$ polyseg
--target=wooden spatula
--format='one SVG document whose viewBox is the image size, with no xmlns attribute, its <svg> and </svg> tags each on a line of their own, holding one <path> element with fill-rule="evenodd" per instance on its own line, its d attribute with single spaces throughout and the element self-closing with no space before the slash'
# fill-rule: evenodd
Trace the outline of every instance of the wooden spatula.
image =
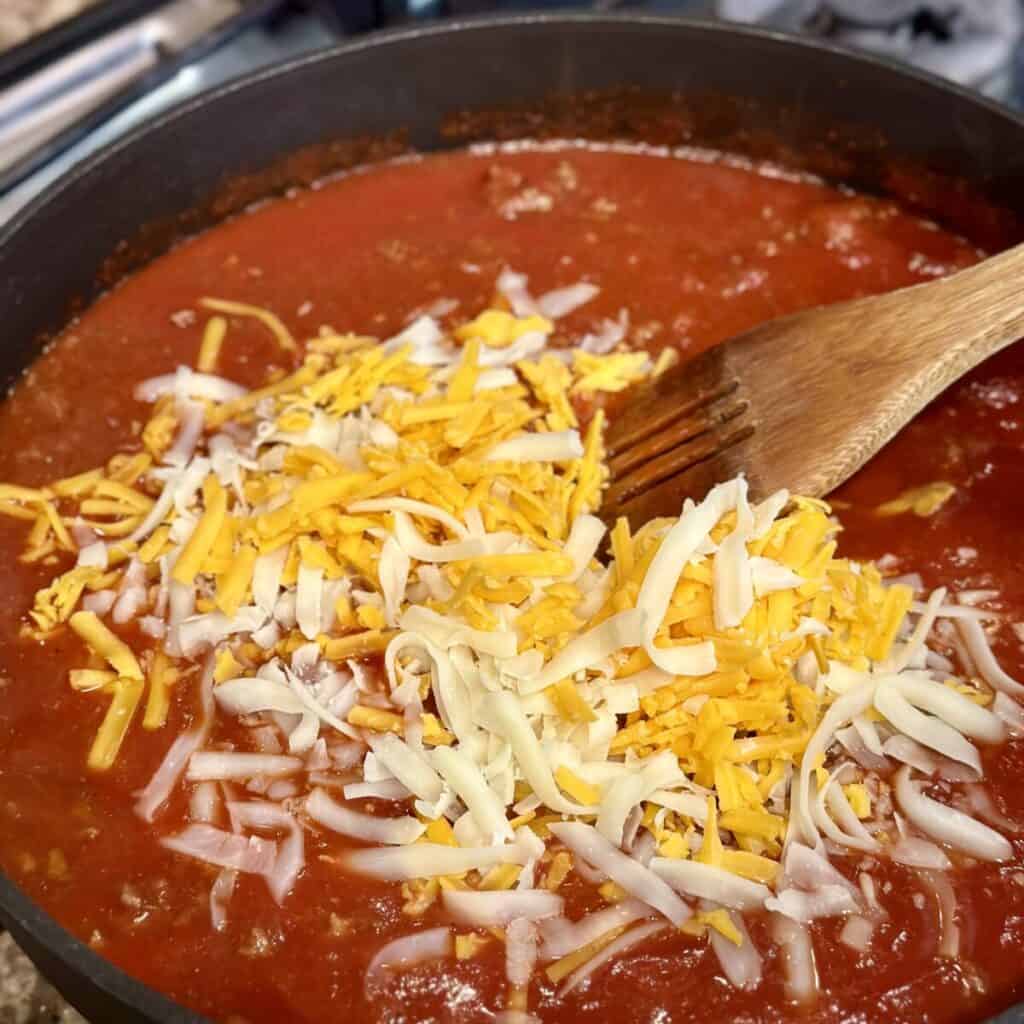
<svg viewBox="0 0 1024 1024">
<path fill-rule="evenodd" d="M 727 341 L 636 389 L 622 413 L 612 419 L 607 436 L 612 479 L 600 514 L 609 522 L 624 514 L 635 527 L 657 515 L 677 515 L 684 496 L 700 497 L 714 483 L 745 473 L 757 498 L 783 487 L 810 496 L 823 496 L 851 476 L 943 389 L 992 354 L 1024 336 L 1024 244 L 1014 248 L 946 278 L 881 295 L 809 310 L 767 323 Z"/>
</svg>

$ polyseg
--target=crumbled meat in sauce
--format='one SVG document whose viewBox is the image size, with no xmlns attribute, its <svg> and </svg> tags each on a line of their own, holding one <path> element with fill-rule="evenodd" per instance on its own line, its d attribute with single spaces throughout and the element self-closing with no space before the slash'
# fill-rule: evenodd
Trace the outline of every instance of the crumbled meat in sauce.
<svg viewBox="0 0 1024 1024">
<path fill-rule="evenodd" d="M 0 478 L 30 485 L 91 467 L 134 443 L 126 427 L 143 413 L 131 396 L 134 382 L 195 360 L 199 339 L 193 303 L 212 291 L 276 310 L 298 334 L 321 322 L 381 334 L 399 329 L 405 311 L 447 298 L 463 309 L 485 308 L 496 276 L 506 265 L 527 273 L 537 292 L 586 277 L 601 287 L 600 296 L 564 323 L 579 336 L 630 310 L 629 344 L 693 353 L 759 322 L 803 307 L 897 287 L 966 266 L 978 257 L 971 245 L 885 203 L 737 166 L 581 149 L 526 151 L 451 155 L 383 167 L 274 202 L 178 248 L 98 302 L 34 368 L 0 411 Z M 157 735 L 133 733 L 109 775 L 88 776 L 83 757 L 102 714 L 66 692 L 71 644 L 36 645 L 16 640 L 19 622 L 48 569 L 17 564 L 23 526 L 0 519 L 0 549 L 10 570 L 0 585 L 0 680 L 15 680 L 0 703 L 0 863 L 32 897 L 116 963 L 186 1004 L 219 1019 L 270 1022 L 352 1019 L 477 1021 L 504 993 L 504 948 L 492 941 L 471 959 L 409 970 L 367 1003 L 362 974 L 375 949 L 407 927 L 399 887 L 342 876 L 323 837 L 307 839 L 308 867 L 284 909 L 273 904 L 260 880 L 240 876 L 225 931 L 211 934 L 207 909 L 211 873 L 156 846 L 149 827 L 133 816 L 131 794 L 151 775 L 171 740 L 188 723 L 190 682 L 175 689 L 169 727 Z M 717 962 L 702 941 L 662 933 L 563 1001 L 539 974 L 530 1004 L 544 1021 L 806 1020 L 965 1020 L 1007 1006 L 1023 988 L 1024 894 L 1020 873 L 978 865 L 956 875 L 964 960 L 952 963 L 936 956 L 937 904 L 911 870 L 869 860 L 868 869 L 893 910 L 862 955 L 839 941 L 842 922 L 825 921 L 814 928 L 824 994 L 806 1014 L 789 1006 L 773 971 L 754 995 L 719 983 Z M 845 548 L 853 558 L 890 554 L 934 585 L 996 589 L 1009 615 L 1024 619 L 1024 460 L 1018 446 L 1024 354 L 1010 349 L 942 397 L 841 491 Z M 222 373 L 245 384 L 259 383 L 278 354 L 260 327 L 239 320 L 224 348 Z M 1024 746 L 1013 743 L 993 751 L 987 766 L 1006 816 L 1024 821 Z M 933 517 L 877 518 L 874 507 L 903 491 L 938 479 L 955 483 L 957 494 Z M 1000 633 L 996 651 L 1011 674 L 1024 668 L 1021 647 Z M 573 911 L 582 910 L 587 893 L 570 880 L 563 888 Z M 178 801 L 160 824 L 170 832 L 188 812 Z M 754 920 L 750 932 L 761 949 L 769 948 L 766 923 Z"/>
</svg>

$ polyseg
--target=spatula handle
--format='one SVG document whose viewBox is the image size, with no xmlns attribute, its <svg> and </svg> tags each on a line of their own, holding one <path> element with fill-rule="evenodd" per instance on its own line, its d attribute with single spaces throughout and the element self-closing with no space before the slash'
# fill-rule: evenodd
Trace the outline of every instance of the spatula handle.
<svg viewBox="0 0 1024 1024">
<path fill-rule="evenodd" d="M 917 358 L 933 367 L 929 381 L 933 396 L 989 356 L 1024 336 L 1024 247 L 1023 243 L 952 276 L 892 295 L 891 314 L 904 304 L 907 321 L 907 343 L 915 345 Z"/>
</svg>

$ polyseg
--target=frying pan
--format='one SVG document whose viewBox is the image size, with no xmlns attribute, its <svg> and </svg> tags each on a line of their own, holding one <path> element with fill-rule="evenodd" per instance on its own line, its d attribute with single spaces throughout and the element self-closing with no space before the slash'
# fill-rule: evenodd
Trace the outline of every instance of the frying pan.
<svg viewBox="0 0 1024 1024">
<path fill-rule="evenodd" d="M 896 195 L 990 248 L 1024 238 L 1024 120 L 964 90 L 874 59 L 757 30 L 655 17 L 558 14 L 463 22 L 377 35 L 231 83 L 177 109 L 89 159 L 48 190 L 0 234 L 0 305 L 5 317 L 0 376 L 12 382 L 69 316 L 117 277 L 162 252 L 180 235 L 201 229 L 262 195 L 399 146 L 428 150 L 459 144 L 473 137 L 546 133 L 637 137 L 662 142 L 708 144 L 783 160 L 865 189 Z M 202 1019 L 127 976 L 82 945 L 0 875 L 0 919 L 44 973 L 94 1024 L 195 1022 Z M 1024 1006 L 999 1017 L 1001 1024 L 1024 1024 Z M 640 92 L 621 93 L 624 83 Z"/>
</svg>

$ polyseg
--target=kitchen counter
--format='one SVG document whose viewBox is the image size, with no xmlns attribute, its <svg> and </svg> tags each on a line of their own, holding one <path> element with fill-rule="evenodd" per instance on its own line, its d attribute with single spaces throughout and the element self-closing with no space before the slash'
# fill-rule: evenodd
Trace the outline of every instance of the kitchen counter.
<svg viewBox="0 0 1024 1024">
<path fill-rule="evenodd" d="M 0 1024 L 86 1024 L 85 1019 L 67 1004 L 50 984 L 44 980 L 24 954 L 18 949 L 10 935 L 0 933 Z"/>
</svg>

